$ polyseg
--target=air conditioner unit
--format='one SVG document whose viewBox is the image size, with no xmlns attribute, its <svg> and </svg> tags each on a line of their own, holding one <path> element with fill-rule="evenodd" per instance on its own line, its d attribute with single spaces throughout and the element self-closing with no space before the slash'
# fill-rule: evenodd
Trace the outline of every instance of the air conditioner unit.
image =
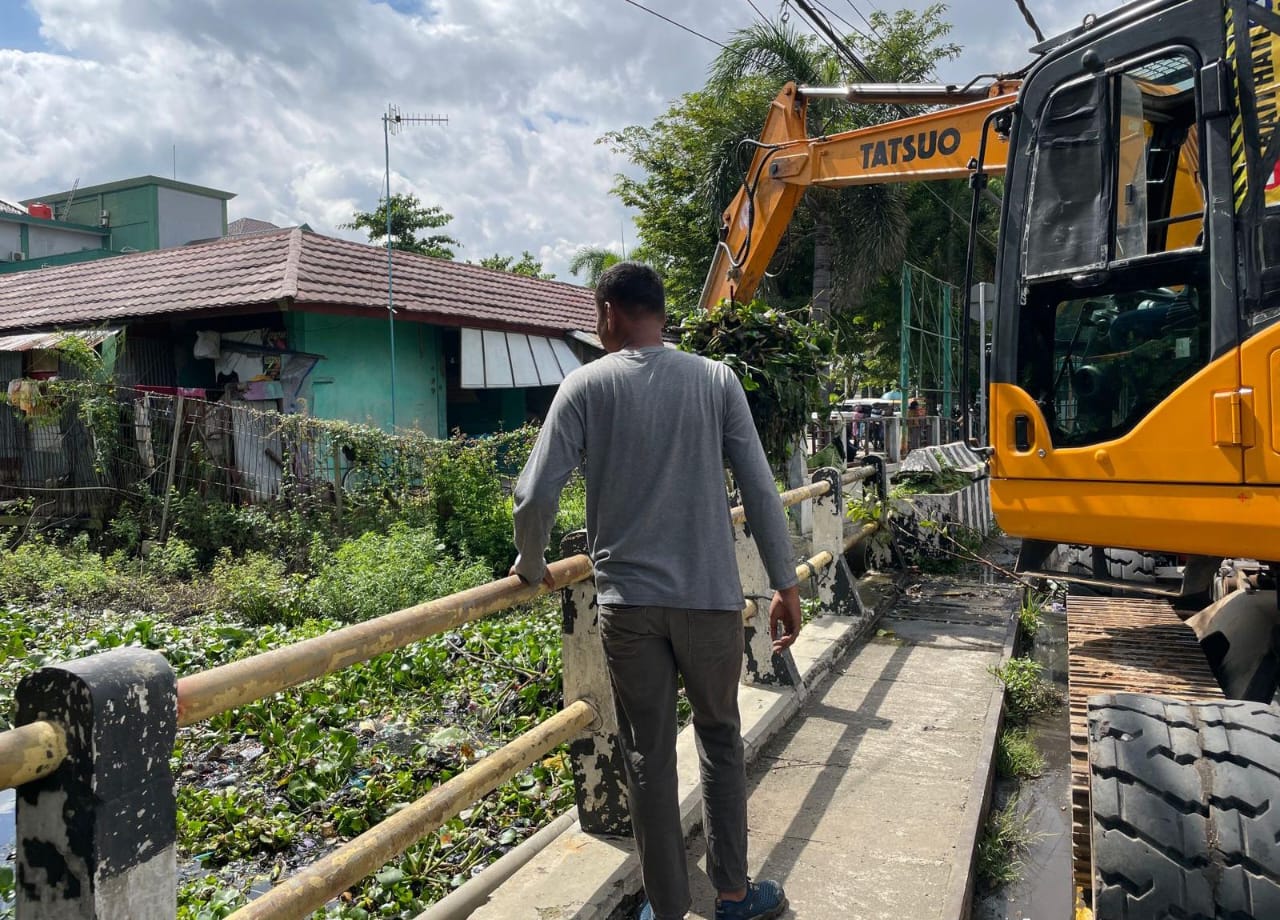
<svg viewBox="0 0 1280 920">
<path fill-rule="evenodd" d="M 16 262 L 24 261 L 26 258 L 25 252 L 19 250 L 9 252 L 9 261 Z"/>
</svg>

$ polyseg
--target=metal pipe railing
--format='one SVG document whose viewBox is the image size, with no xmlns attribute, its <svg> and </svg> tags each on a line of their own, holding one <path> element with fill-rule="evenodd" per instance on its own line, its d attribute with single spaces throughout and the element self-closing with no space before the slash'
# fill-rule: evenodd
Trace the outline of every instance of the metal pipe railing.
<svg viewBox="0 0 1280 920">
<path fill-rule="evenodd" d="M 797 578 L 802 580 L 813 577 L 821 570 L 832 564 L 834 557 L 829 551 L 823 551 L 796 566 L 796 572 Z M 755 599 L 747 599 L 743 609 L 743 616 L 744 622 L 748 621 L 758 613 L 760 607 Z M 869 525 L 874 531 L 879 525 Z M 846 542 L 846 551 L 852 543 Z M 851 541 L 859 535 L 855 534 Z"/>
<path fill-rule="evenodd" d="M 527 585 L 513 576 L 346 627 L 333 632 L 186 677 L 176 682 L 179 726 L 187 726 L 535 598 L 540 595 L 591 579 L 593 568 L 589 557 L 578 553 L 549 566 L 553 586 Z M 269 920 L 304 917 L 400 854 L 481 797 L 505 783 L 551 749 L 587 730 L 600 730 L 601 721 L 589 694 L 578 700 L 458 776 L 274 888 L 233 915 L 234 920 Z M 15 787 L 47 776 L 67 759 L 66 733 L 60 723 L 45 720 L 0 733 L 0 789 Z M 876 476 L 877 468 L 863 465 L 781 494 L 782 505 L 789 507 L 830 494 L 839 484 Z M 795 568 L 798 578 L 811 578 L 840 558 L 829 546 Z M 870 523 L 844 543 L 845 550 L 873 532 L 878 526 Z M 731 509 L 736 524 L 745 520 L 744 508 Z M 755 616 L 757 604 L 750 600 L 744 613 Z"/>
<path fill-rule="evenodd" d="M 229 920 L 301 920 L 435 830 L 479 798 L 501 786 L 553 748 L 570 740 L 597 720 L 597 713 L 588 701 L 577 700 L 561 711 L 385 820 L 279 884 L 230 916 Z"/>
<path fill-rule="evenodd" d="M 830 491 L 831 483 L 823 481 L 789 490 L 779 494 L 784 507 L 791 507 L 810 499 L 819 497 Z M 740 505 L 731 509 L 731 521 L 736 525 L 744 523 L 745 519 L 745 507 Z"/>
<path fill-rule="evenodd" d="M 593 571 L 590 559 L 583 554 L 552 563 L 548 568 L 556 581 L 554 587 L 525 585 L 519 578 L 512 576 L 356 624 L 329 633 L 182 678 L 178 682 L 178 725 L 184 727 L 311 680 L 451 629 L 590 577 Z"/>
<path fill-rule="evenodd" d="M 67 752 L 65 732 L 61 725 L 47 721 L 36 721 L 0 733 L 0 790 L 14 788 L 44 777 L 59 767 L 66 758 Z"/>
</svg>

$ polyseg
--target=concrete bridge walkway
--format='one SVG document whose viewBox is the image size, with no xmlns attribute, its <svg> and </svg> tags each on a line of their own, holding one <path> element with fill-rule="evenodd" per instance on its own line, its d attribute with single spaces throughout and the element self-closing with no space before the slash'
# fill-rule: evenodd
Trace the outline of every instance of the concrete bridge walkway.
<svg viewBox="0 0 1280 920">
<path fill-rule="evenodd" d="M 877 622 L 851 627 L 848 620 L 826 616 L 807 626 L 793 652 L 806 687 L 800 692 L 745 686 L 740 697 L 749 759 L 751 872 L 783 882 L 793 907 L 785 917 L 950 920 L 967 915 L 973 864 L 1002 702 L 1002 689 L 989 670 L 1010 654 L 1021 590 L 976 569 L 958 576 L 909 576 L 896 590 L 884 581 L 859 584 L 865 607 L 880 612 Z M 630 839 L 585 835 L 574 824 L 518 871 L 472 916 L 481 920 L 522 916 L 548 920 L 632 918 L 639 898 L 639 870 Z M 699 820 L 696 767 L 691 736 L 681 735 L 682 806 L 689 828 Z M 695 919 L 713 917 L 713 894 L 706 879 L 700 835 L 689 843 Z M 997 548 L 995 561 L 1013 564 L 1007 549 Z"/>
<path fill-rule="evenodd" d="M 788 917 L 804 918 L 955 920 L 968 914 L 973 855 L 1003 696 L 989 669 L 1004 657 L 1020 595 L 1008 582 L 997 587 L 972 577 L 912 582 L 868 642 L 847 652 L 787 725 L 760 754 L 749 773 L 750 868 L 754 875 L 781 880 L 792 905 Z M 698 838 L 691 849 L 691 878 L 696 882 L 694 918 L 713 917 L 713 899 Z"/>
</svg>

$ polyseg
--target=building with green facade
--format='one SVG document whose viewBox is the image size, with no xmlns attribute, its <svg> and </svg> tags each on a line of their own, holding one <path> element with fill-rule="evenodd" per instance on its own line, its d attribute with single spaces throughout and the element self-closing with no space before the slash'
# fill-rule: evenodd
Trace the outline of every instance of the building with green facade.
<svg viewBox="0 0 1280 920">
<path fill-rule="evenodd" d="M 125 253 L 152 251 L 225 236 L 227 228 L 227 203 L 233 193 L 154 176 L 143 176 L 109 183 L 46 193 L 22 200 L 19 212 L 0 208 L 0 274 L 94 260 Z"/>
<path fill-rule="evenodd" d="M 94 329 L 124 333 L 115 371 L 121 385 L 247 403 L 263 408 L 391 428 L 414 428 L 439 438 L 456 431 L 476 435 L 514 428 L 544 414 L 562 377 L 595 353 L 583 341 L 595 327 L 594 294 L 583 287 L 394 251 L 394 320 L 388 312 L 387 249 L 289 228 L 0 276 L 0 381 L 28 375 L 38 364 L 30 350 L 32 333 Z"/>
</svg>

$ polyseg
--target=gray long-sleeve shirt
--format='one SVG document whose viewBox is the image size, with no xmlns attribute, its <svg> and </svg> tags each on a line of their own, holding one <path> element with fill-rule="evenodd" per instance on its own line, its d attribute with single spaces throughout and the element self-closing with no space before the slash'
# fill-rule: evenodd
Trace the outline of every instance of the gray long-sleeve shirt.
<svg viewBox="0 0 1280 920">
<path fill-rule="evenodd" d="M 744 606 L 723 473 L 727 459 L 742 493 L 747 519 L 774 589 L 788 588 L 797 581 L 785 516 L 740 383 L 726 366 L 704 358 L 658 346 L 618 351 L 573 372 L 561 384 L 515 492 L 516 572 L 533 584 L 545 574 L 544 553 L 558 507 L 560 493 L 572 472 L 585 458 L 587 531 L 600 603 L 733 610 Z"/>
</svg>

